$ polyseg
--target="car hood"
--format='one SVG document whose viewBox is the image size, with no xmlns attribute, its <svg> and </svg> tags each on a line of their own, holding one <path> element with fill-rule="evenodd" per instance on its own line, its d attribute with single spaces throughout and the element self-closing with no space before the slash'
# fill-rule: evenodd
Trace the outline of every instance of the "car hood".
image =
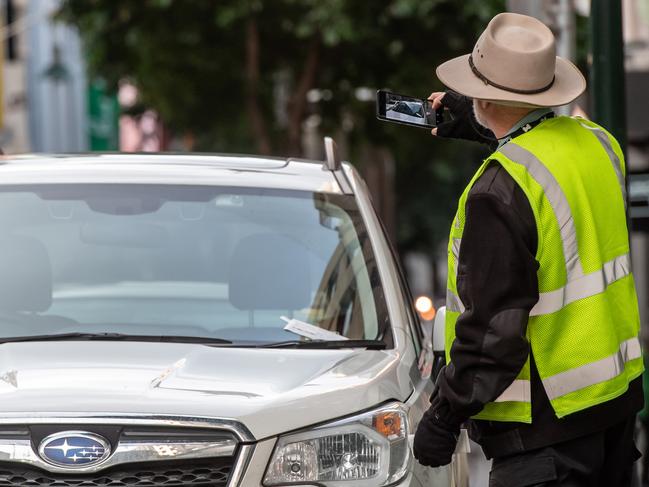
<svg viewBox="0 0 649 487">
<path fill-rule="evenodd" d="M 405 400 L 412 391 L 411 370 L 403 364 L 397 350 L 380 351 L 359 349 L 321 350 L 222 348 L 193 344 L 71 341 L 67 342 L 49 342 L 9 343 L 0 345 L 0 416 L 87 413 L 163 415 L 218 418 L 238 421 L 245 425 L 255 438 L 260 439 L 363 410 L 390 399 Z"/>
</svg>

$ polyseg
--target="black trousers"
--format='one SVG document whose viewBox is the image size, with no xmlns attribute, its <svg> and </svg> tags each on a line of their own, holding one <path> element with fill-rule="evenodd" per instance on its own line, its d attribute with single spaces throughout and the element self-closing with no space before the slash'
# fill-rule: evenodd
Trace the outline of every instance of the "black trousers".
<svg viewBox="0 0 649 487">
<path fill-rule="evenodd" d="M 539 449 L 505 457 L 494 458 L 488 487 L 630 487 L 633 462 L 640 457 L 633 440 L 635 416 L 625 421 L 600 432 Z"/>
</svg>

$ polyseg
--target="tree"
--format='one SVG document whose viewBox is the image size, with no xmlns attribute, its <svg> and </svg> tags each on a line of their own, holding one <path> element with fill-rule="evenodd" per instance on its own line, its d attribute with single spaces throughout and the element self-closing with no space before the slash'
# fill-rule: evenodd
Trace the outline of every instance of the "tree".
<svg viewBox="0 0 649 487">
<path fill-rule="evenodd" d="M 115 86 L 120 79 L 129 78 L 138 86 L 143 104 L 156 109 L 172 132 L 193 134 L 197 143 L 194 149 L 299 156 L 302 152 L 302 126 L 307 116 L 318 115 L 323 132 L 345 131 L 352 160 L 361 160 L 360 153 L 367 145 L 388 147 L 397 160 L 397 189 L 400 210 L 399 239 L 402 246 L 430 248 L 433 243 L 445 237 L 458 193 L 480 152 L 446 141 L 432 141 L 425 131 L 378 122 L 374 116 L 374 103 L 357 99 L 358 87 L 389 87 L 399 92 L 422 96 L 442 87 L 434 76 L 434 67 L 445 59 L 469 51 L 489 18 L 504 7 L 504 0 L 477 0 L 461 2 L 450 0 L 136 0 L 64 0 L 58 17 L 78 27 L 85 42 L 89 69 Z M 309 98 L 316 88 L 321 95 L 319 101 Z"/>
</svg>

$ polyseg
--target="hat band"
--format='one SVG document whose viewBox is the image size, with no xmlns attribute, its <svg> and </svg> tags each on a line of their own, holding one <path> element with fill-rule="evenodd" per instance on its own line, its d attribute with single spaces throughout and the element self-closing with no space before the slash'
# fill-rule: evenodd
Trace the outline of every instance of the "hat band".
<svg viewBox="0 0 649 487">
<path fill-rule="evenodd" d="M 470 54 L 468 60 L 472 71 L 476 76 L 486 84 L 494 87 L 500 89 L 510 92 L 518 94 L 537 94 L 546 91 L 551 88 L 555 80 L 555 76 L 553 76 L 549 84 L 539 89 L 525 90 L 507 87 L 496 83 L 492 81 L 482 74 L 477 68 L 474 63 L 471 55 Z"/>
</svg>

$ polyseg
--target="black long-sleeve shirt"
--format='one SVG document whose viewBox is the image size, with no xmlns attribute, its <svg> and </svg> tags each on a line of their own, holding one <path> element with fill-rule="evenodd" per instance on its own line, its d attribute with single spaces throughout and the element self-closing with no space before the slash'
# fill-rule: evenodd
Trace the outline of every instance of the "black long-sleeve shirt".
<svg viewBox="0 0 649 487">
<path fill-rule="evenodd" d="M 485 404 L 497 398 L 517 376 L 531 352 L 526 336 L 526 329 L 530 311 L 538 299 L 537 269 L 539 265 L 535 258 L 537 247 L 537 230 L 534 216 L 527 197 L 505 169 L 494 161 L 474 184 L 466 201 L 466 221 L 458 261 L 457 290 L 467 310 L 457 319 L 455 340 L 451 349 L 451 363 L 443 369 L 438 381 L 442 412 L 457 423 L 479 412 Z M 470 435 L 480 444 L 488 457 L 497 457 L 547 446 L 605 429 L 627 418 L 641 409 L 643 402 L 641 378 L 634 380 L 626 393 L 615 399 L 559 419 L 555 415 L 537 372 L 532 354 L 531 359 L 532 424 L 474 420 L 469 421 Z"/>
</svg>

